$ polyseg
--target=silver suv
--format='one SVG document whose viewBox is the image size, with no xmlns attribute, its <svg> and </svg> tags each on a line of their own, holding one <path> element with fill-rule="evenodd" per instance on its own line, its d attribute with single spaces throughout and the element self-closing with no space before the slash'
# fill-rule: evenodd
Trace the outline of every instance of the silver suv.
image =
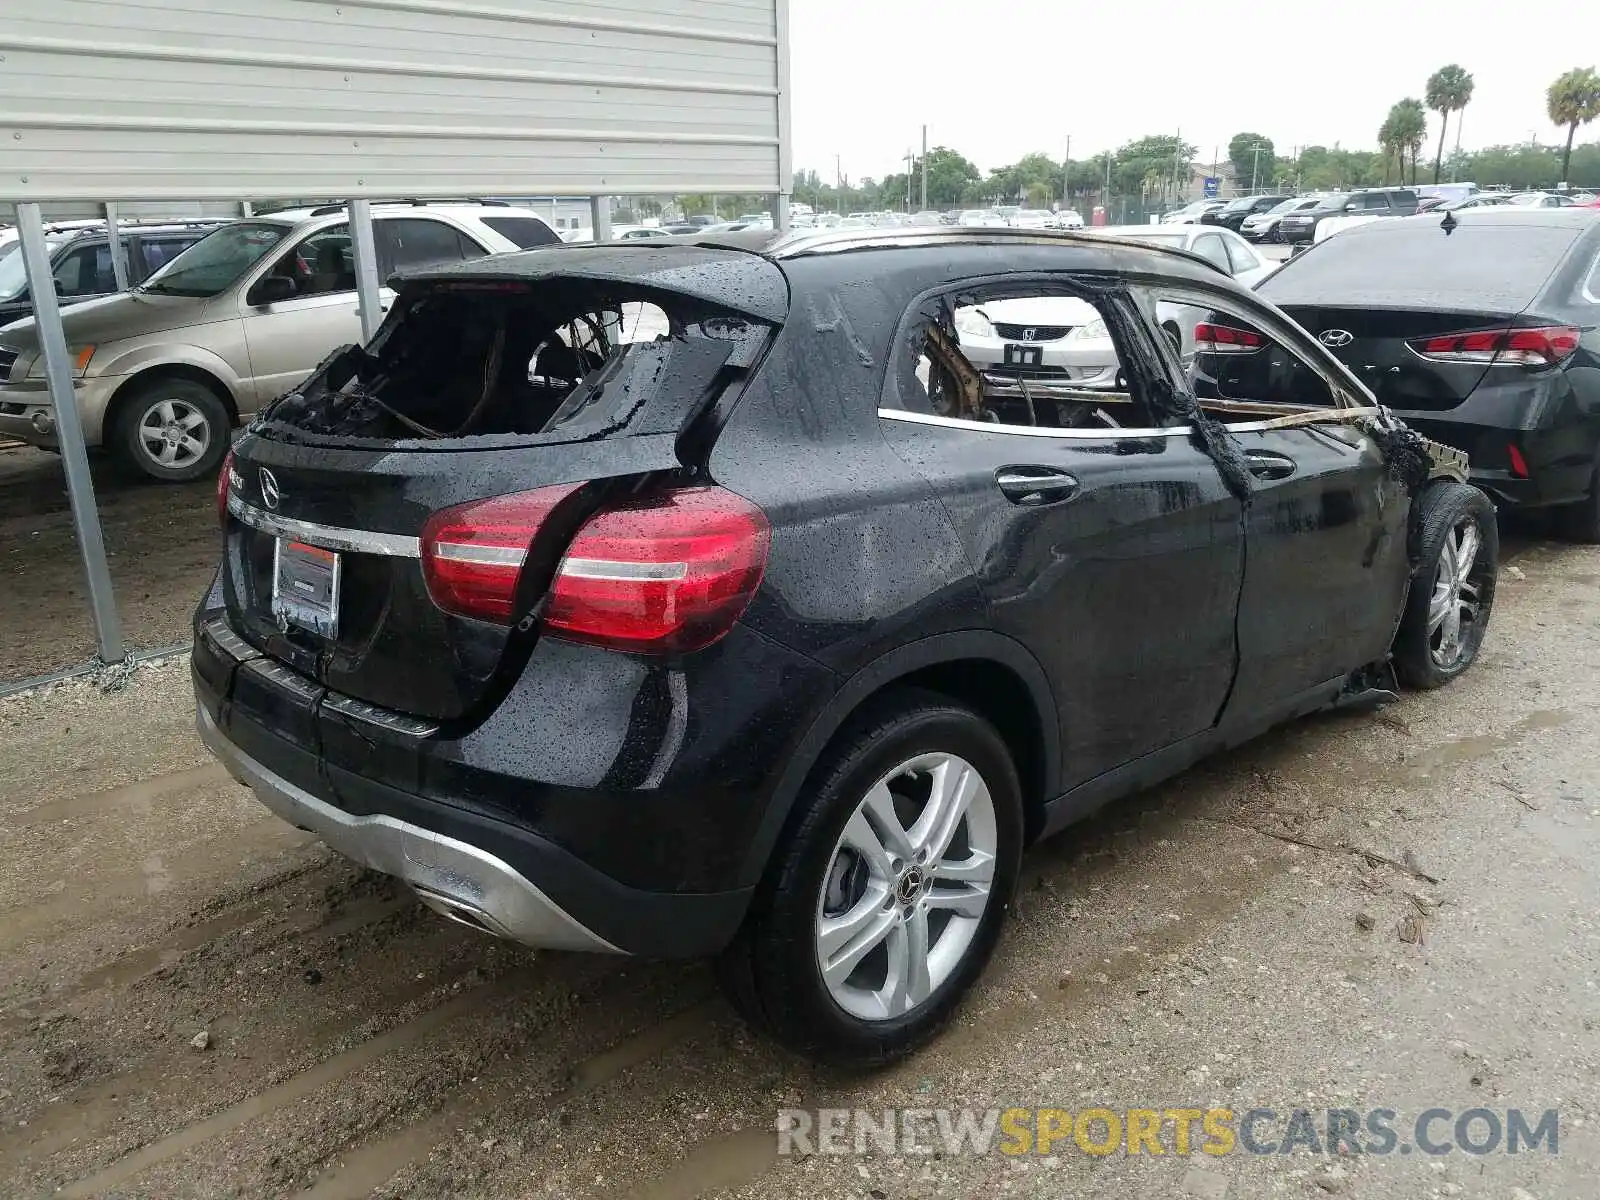
<svg viewBox="0 0 1600 1200">
<path fill-rule="evenodd" d="M 300 381 L 336 346 L 361 340 L 351 239 L 345 209 L 338 205 L 282 212 L 232 223 L 203 238 L 130 292 L 76 305 L 62 313 L 85 438 L 160 481 L 186 481 L 216 472 L 235 425 Z M 559 242 L 556 234 L 534 212 L 501 204 L 408 203 L 373 205 L 375 237 L 381 279 L 400 268 L 465 259 Z M 0 330 L 0 432 L 46 448 L 55 446 L 55 422 L 34 325 L 30 318 Z M 393 293 L 382 290 L 385 307 Z"/>
</svg>

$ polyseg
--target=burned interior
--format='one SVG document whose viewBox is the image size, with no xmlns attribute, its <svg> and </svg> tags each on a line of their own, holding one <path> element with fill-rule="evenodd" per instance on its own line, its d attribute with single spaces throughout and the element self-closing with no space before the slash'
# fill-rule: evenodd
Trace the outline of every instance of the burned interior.
<svg viewBox="0 0 1600 1200">
<path fill-rule="evenodd" d="M 445 439 L 512 437 L 574 442 L 618 431 L 671 432 L 698 410 L 729 373 L 752 366 L 771 329 L 767 325 L 679 294 L 581 279 L 552 279 L 533 284 L 463 281 L 407 285 L 389 319 L 367 347 L 347 346 L 333 353 L 302 386 L 267 408 L 257 426 L 268 436 L 337 438 L 369 442 L 435 443 Z"/>
</svg>

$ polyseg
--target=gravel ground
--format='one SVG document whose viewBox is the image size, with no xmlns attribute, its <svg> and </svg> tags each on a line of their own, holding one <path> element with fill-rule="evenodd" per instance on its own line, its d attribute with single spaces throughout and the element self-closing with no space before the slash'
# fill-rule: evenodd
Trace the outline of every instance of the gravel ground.
<svg viewBox="0 0 1600 1200">
<path fill-rule="evenodd" d="M 714 993 L 707 968 L 527 952 L 453 926 L 269 815 L 211 764 L 193 736 L 185 660 L 143 668 L 111 694 L 82 681 L 0 702 L 7 770 L 0 774 L 0 1196 L 275 1197 L 688 1198 L 1134 1197 L 1591 1198 L 1600 1194 L 1600 1013 L 1595 871 L 1600 834 L 1600 550 L 1523 540 L 1503 581 L 1488 647 L 1467 679 L 1383 711 L 1310 718 L 1206 764 L 1029 853 L 1017 916 L 984 982 L 947 1036 L 903 1065 L 864 1077 L 810 1069 L 748 1032 Z M 1050 1156 L 778 1156 L 773 1126 L 780 1107 L 1010 1107 L 1395 1109 L 1404 1123 L 1427 1108 L 1560 1110 L 1559 1154 L 1172 1154 L 1087 1156 L 1068 1140 Z"/>
</svg>

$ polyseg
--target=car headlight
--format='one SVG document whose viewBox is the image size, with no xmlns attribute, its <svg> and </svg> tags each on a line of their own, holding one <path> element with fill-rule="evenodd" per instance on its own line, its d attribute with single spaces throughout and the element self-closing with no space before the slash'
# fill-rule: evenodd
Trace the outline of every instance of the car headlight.
<svg viewBox="0 0 1600 1200">
<path fill-rule="evenodd" d="M 981 310 L 974 307 L 969 307 L 957 310 L 955 317 L 955 324 L 959 333 L 979 337 L 996 337 L 993 324 Z"/>
<path fill-rule="evenodd" d="M 1105 339 L 1109 337 L 1108 328 L 1103 318 L 1098 317 L 1083 325 L 1075 327 L 1069 335 L 1067 340 L 1074 342 Z"/>
<path fill-rule="evenodd" d="M 97 347 L 93 344 L 68 345 L 68 355 L 74 377 L 80 378 L 84 375 Z M 46 362 L 42 346 L 35 355 L 27 373 L 28 378 L 44 378 L 46 374 Z"/>
</svg>

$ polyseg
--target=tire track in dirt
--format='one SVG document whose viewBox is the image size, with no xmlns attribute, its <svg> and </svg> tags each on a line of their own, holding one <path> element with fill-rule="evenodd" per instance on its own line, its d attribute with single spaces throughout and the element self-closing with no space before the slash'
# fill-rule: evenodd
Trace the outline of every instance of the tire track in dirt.
<svg viewBox="0 0 1600 1200">
<path fill-rule="evenodd" d="M 518 971 L 496 981 L 476 987 L 323 1061 L 216 1113 L 135 1150 L 94 1174 L 64 1185 L 56 1194 L 64 1200 L 83 1200 L 118 1188 L 149 1168 L 186 1153 L 265 1114 L 304 1099 L 337 1080 L 429 1036 L 436 1031 L 499 1000 L 508 999 L 528 983 L 526 972 Z"/>
<path fill-rule="evenodd" d="M 426 1159 L 454 1130 L 481 1115 L 500 1110 L 527 1083 L 524 1064 L 514 1061 L 489 1085 L 473 1093 L 458 1096 L 428 1118 L 346 1152 L 303 1193 L 302 1200 L 361 1200 L 408 1168 Z M 541 1086 L 545 1093 L 541 1103 L 548 1110 L 567 1104 L 615 1079 L 707 1027 L 715 1010 L 710 981 L 702 977 L 685 988 L 688 1007 L 617 1041 L 601 1051 L 565 1069 L 555 1068 Z"/>
<path fill-rule="evenodd" d="M 225 769 L 219 762 L 212 762 L 98 791 L 53 800 L 4 814 L 3 819 L 8 831 L 60 823 L 81 816 L 107 816 L 124 807 L 145 806 L 172 793 L 231 781 Z"/>
</svg>

